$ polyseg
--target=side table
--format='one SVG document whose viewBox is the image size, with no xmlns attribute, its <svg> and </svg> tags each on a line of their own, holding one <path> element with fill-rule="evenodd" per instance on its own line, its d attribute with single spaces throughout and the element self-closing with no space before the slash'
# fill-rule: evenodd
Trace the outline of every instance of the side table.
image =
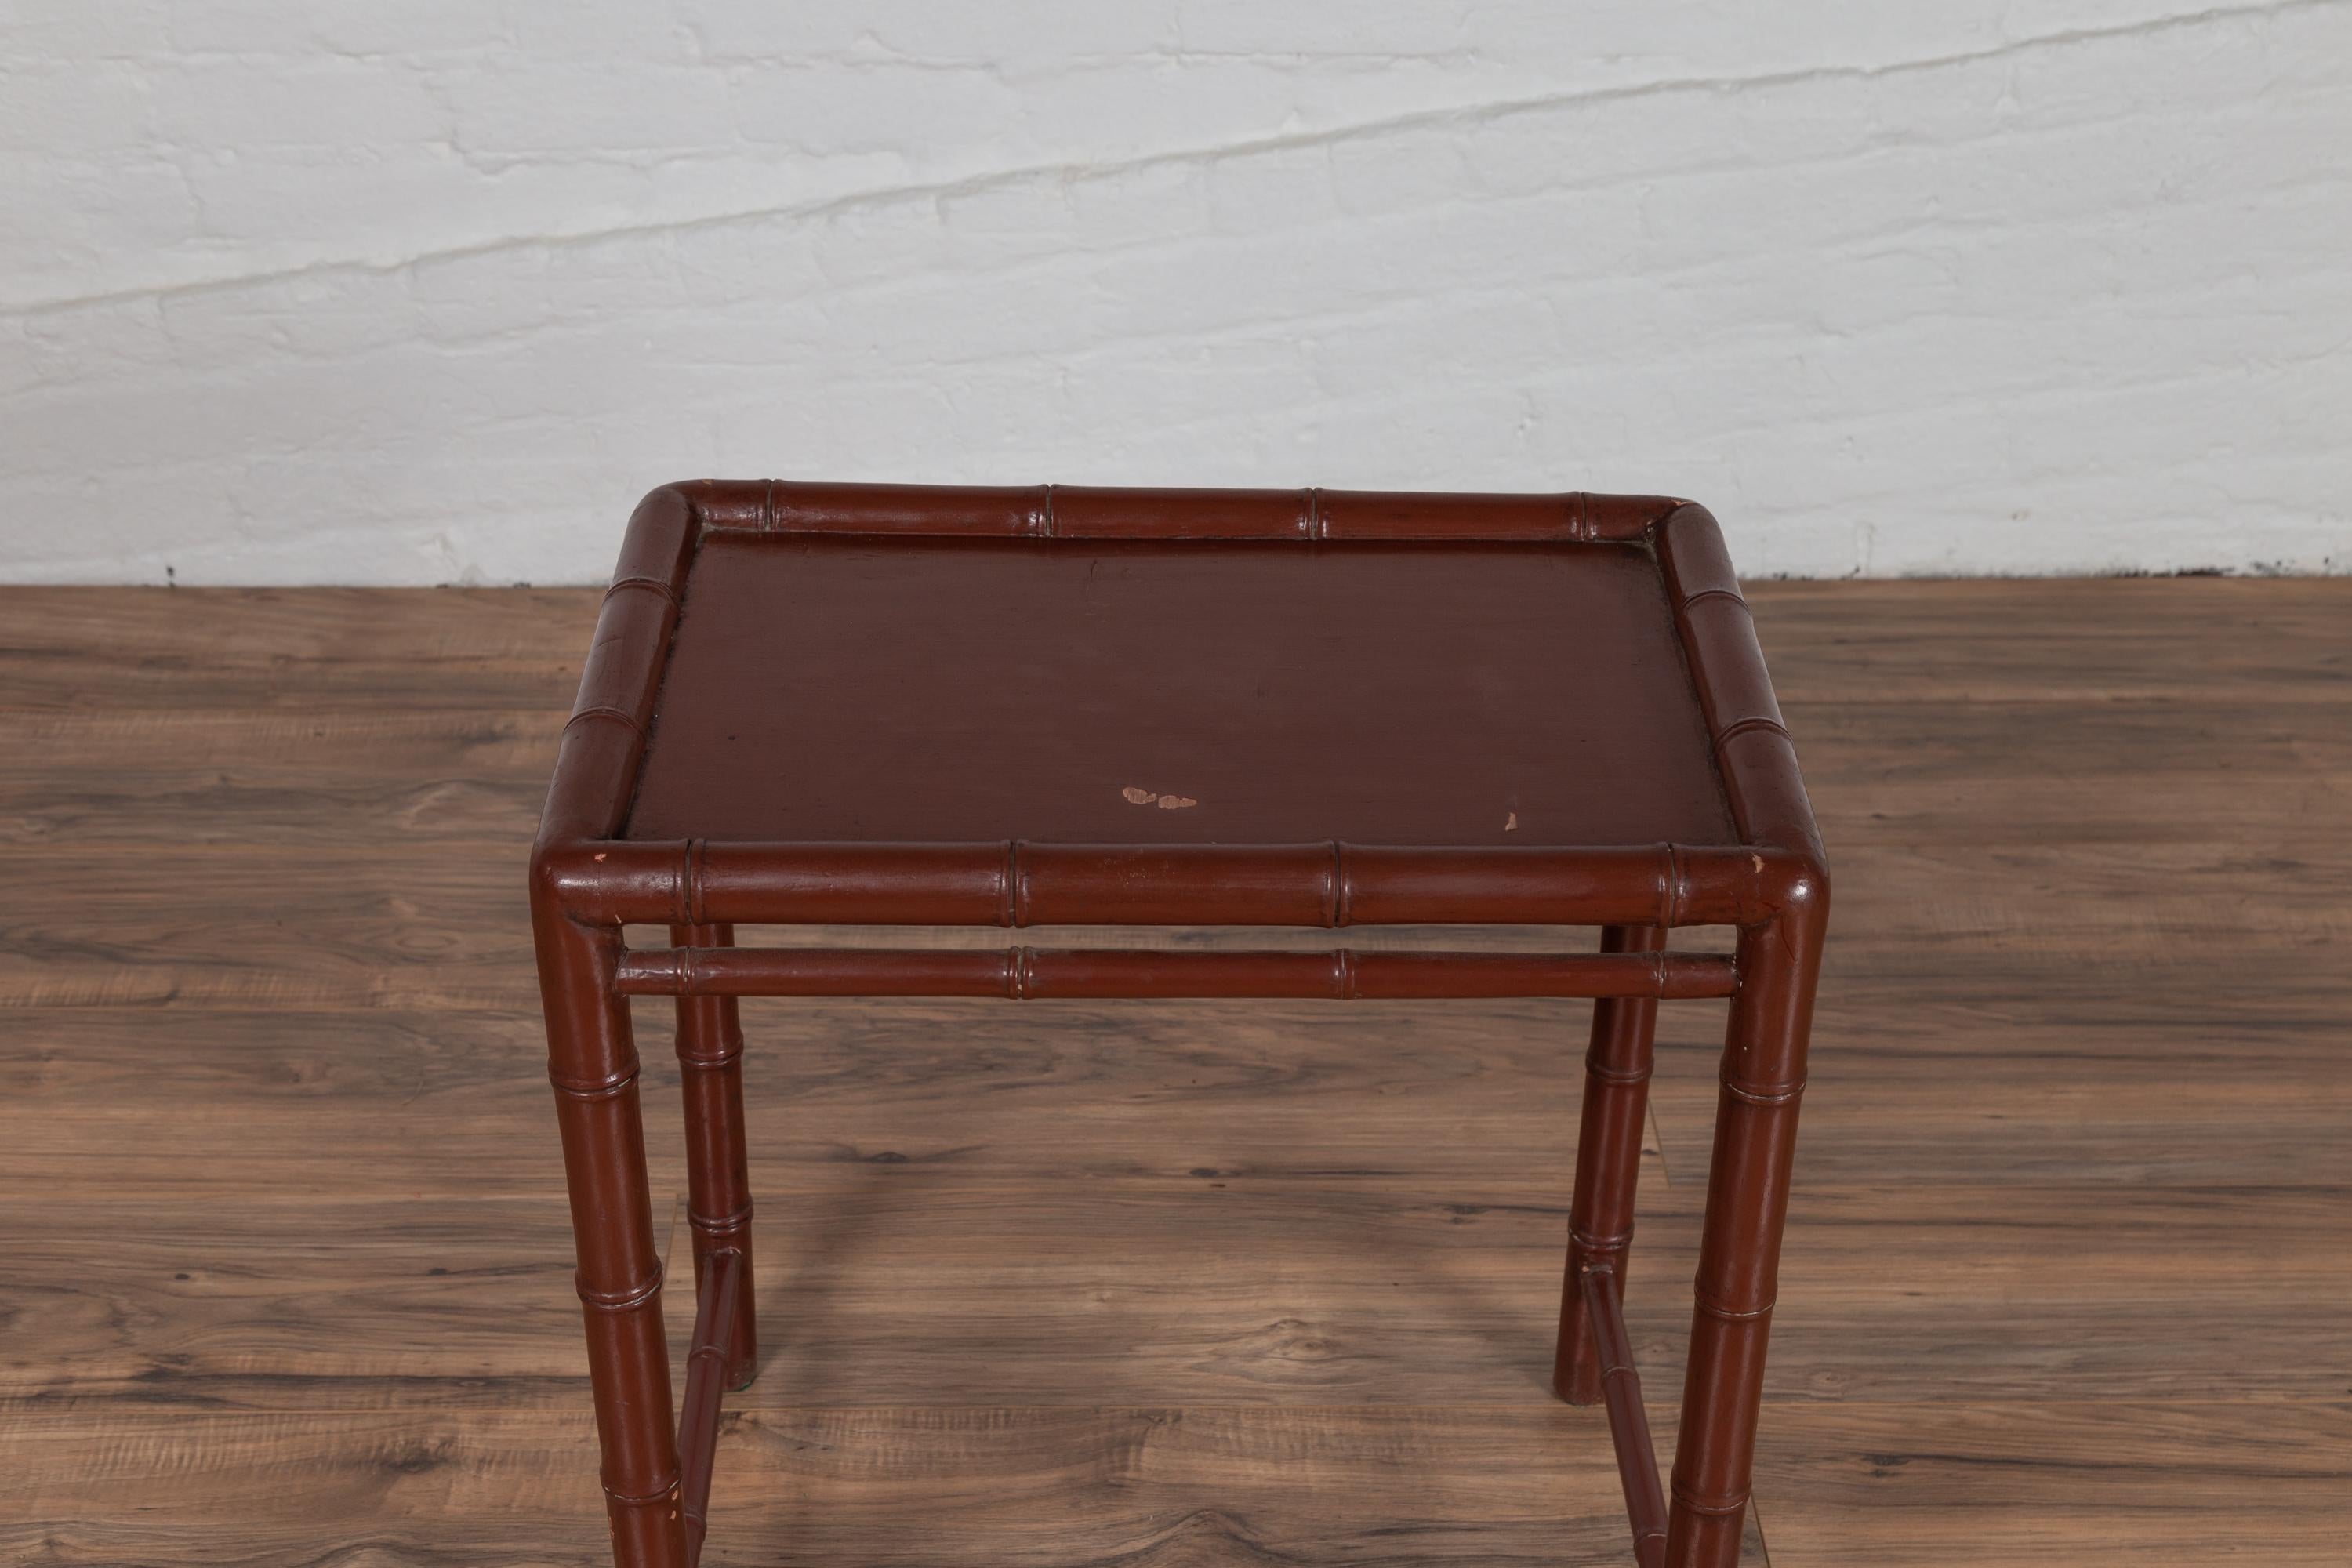
<svg viewBox="0 0 2352 1568">
<path fill-rule="evenodd" d="M 1643 1568 L 1729 1568 L 1738 1558 L 1829 883 L 1794 753 L 1715 521 L 1696 504 L 1650 497 L 871 486 L 698 481 L 655 490 L 633 516 L 562 745 L 530 873 L 530 897 L 614 1553 L 622 1568 L 685 1568 L 699 1556 L 722 1391 L 753 1376 L 755 1339 L 740 996 L 1595 998 L 1553 1382 L 1564 1399 L 1605 1404 Z M 1679 1444 L 1669 1491 L 1659 1480 L 1621 1305 L 1659 1000 L 1729 999 Z M 1597 953 L 738 948 L 736 924 L 1283 926 L 1486 923 L 1600 927 Z M 673 1409 L 628 997 L 676 997 L 698 1302 L 681 1411 Z M 1667 951 L 1670 930 L 1737 927 L 1733 955 Z M 668 926 L 668 948 L 630 949 L 629 926 Z"/>
</svg>

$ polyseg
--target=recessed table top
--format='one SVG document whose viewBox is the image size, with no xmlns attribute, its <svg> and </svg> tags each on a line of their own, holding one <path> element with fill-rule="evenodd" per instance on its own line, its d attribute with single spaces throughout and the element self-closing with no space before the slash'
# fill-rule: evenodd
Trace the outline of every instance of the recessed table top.
<svg viewBox="0 0 2352 1568">
<path fill-rule="evenodd" d="M 1738 842 L 1657 559 L 1643 542 L 1267 541 L 960 537 L 711 531 L 696 547 L 623 836 L 635 840 L 1137 844 L 1720 845 Z"/>
</svg>

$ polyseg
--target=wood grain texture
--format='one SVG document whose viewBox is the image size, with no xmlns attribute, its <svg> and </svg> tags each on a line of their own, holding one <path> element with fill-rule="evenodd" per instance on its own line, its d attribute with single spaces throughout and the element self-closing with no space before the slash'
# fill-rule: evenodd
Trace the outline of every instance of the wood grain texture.
<svg viewBox="0 0 2352 1568">
<path fill-rule="evenodd" d="M 2062 1562 L 2125 1562 L 2189 1568 L 2231 1558 L 2315 1568 L 2343 1563 L 2352 1468 L 2352 1405 L 2339 1402 L 2155 1403 L 2044 1399 L 1994 1403 L 1885 1404 L 1787 1413 L 1771 1460 L 1759 1459 L 1759 1488 L 1775 1500 L 1768 1513 L 1775 1562 L 1852 1562 L 1914 1568 L 1957 1563 L 2024 1566 Z"/>
<path fill-rule="evenodd" d="M 1052 1565 L 1555 1563 L 1615 1562 L 1625 1529 L 1604 1428 L 1568 1409 L 1129 1406 L 861 1407 L 731 1413 L 721 1419 L 709 1561 L 923 1568 L 943 1562 Z M 605 1557 L 593 1427 L 584 1414 L 500 1411 L 165 1415 L 137 1410 L 47 1419 L 15 1472 L 15 1519 L 0 1514 L 0 1550 L 12 1561 L 69 1563 L 356 1561 L 394 1568 L 467 1563 L 579 1564 Z M 168 1475 L 171 1506 L 90 1510 L 94 1492 L 153 1486 Z M 1750 1530 L 1748 1560 L 1766 1560 L 1760 1531 Z"/>
<path fill-rule="evenodd" d="M 2085 1561 L 2338 1563 L 2352 1529 L 2352 583 L 1760 584 L 1751 595 L 1840 877 L 1759 1455 L 1760 1511 L 1773 1564 L 1991 1564 Z M 595 595 L 588 593 L 0 591 L 0 1559 L 56 1563 L 595 1563 L 604 1552 L 563 1205 L 519 877 Z M 713 1563 L 1612 1563 L 1628 1557 L 1605 1426 L 1546 1394 L 1585 1012 L 1581 1004 L 912 1003 L 746 1005 L 763 1373 L 729 1405 L 714 1500 Z M 1696 1247 L 1719 1005 L 1666 1004 L 1627 1316 L 1667 1454 Z M 656 1183 L 683 1191 L 667 1006 L 639 1006 Z M 670 1213 L 671 1332 L 684 1350 L 682 1226 Z M 1267 945 L 1269 933 L 1192 932 L 1190 944 Z M 1460 931 L 1362 937 L 1460 946 Z"/>
</svg>

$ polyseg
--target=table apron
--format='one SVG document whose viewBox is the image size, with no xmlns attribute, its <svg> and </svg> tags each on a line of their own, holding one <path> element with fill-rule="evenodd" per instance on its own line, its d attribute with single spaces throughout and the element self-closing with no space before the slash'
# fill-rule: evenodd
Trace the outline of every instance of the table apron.
<svg viewBox="0 0 2352 1568">
<path fill-rule="evenodd" d="M 1730 996 L 1738 988 L 1735 960 L 1717 954 L 1654 952 L 1538 954 L 1444 952 L 1187 952 L 1014 948 L 980 950 L 672 948 L 625 954 L 613 988 L 622 995 L 979 996 L 1019 999 L 1223 997 L 1309 998 L 1338 1000 L 1494 997 L 1643 997 L 1679 999 Z"/>
</svg>

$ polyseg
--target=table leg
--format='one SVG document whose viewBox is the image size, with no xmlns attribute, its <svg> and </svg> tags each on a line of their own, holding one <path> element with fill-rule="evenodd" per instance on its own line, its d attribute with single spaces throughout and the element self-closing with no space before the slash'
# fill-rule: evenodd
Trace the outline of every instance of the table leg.
<svg viewBox="0 0 2352 1568">
<path fill-rule="evenodd" d="M 1784 1226 L 1826 900 L 1809 892 L 1769 923 L 1743 930 L 1737 952 L 1741 989 L 1731 1004 L 1698 1268 L 1691 1347 L 1673 1478 L 1666 1562 L 1670 1568 L 1734 1568 L 1739 1560 L 1743 1521 L 1751 1490 L 1753 1456 L 1782 1230 Z"/>
<path fill-rule="evenodd" d="M 1622 1293 L 1626 1258 L 1632 1236 L 1657 1007 L 1655 998 L 1615 997 L 1596 1000 L 1587 1058 L 1575 1179 L 1553 1379 L 1554 1392 L 1571 1404 L 1591 1405 L 1602 1399 L 1600 1355 L 1581 1283 L 1586 1271 L 1600 1266 L 1611 1269 L 1611 1288 Z M 1603 952 L 1648 952 L 1663 950 L 1668 934 L 1663 927 L 1610 925 L 1602 930 Z"/>
<path fill-rule="evenodd" d="M 685 1568 L 687 1558 L 678 1493 L 679 1470 L 661 1304 L 662 1264 L 652 1225 L 638 1089 L 638 1064 L 626 1002 L 612 989 L 622 945 L 618 929 L 580 927 L 551 910 L 534 909 L 535 940 L 578 1261 L 577 1288 L 582 1300 L 614 1558 L 620 1568 Z"/>
<path fill-rule="evenodd" d="M 733 1275 L 739 1283 L 726 1360 L 726 1386 L 739 1390 L 749 1386 L 756 1373 L 756 1337 L 751 1267 L 751 1204 L 740 1068 L 743 1042 L 736 997 L 680 995 L 677 1001 L 677 1049 L 681 1068 L 686 1120 L 689 1215 L 698 1295 L 710 1277 L 714 1253 L 731 1250 L 743 1255 Z M 671 943 L 680 947 L 732 947 L 734 929 L 728 925 L 672 926 Z"/>
</svg>

